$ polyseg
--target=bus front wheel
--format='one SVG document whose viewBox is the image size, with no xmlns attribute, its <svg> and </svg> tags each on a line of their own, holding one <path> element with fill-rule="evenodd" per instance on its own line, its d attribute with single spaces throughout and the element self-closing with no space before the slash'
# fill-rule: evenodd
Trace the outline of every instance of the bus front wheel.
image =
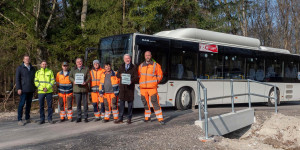
<svg viewBox="0 0 300 150">
<path fill-rule="evenodd" d="M 268 106 L 272 107 L 275 106 L 275 99 L 271 98 L 268 98 Z M 276 90 L 277 96 L 277 105 L 280 105 L 280 92 L 277 88 Z M 275 94 L 274 89 L 275 88 L 272 88 L 269 93 L 269 97 L 274 97 Z"/>
<path fill-rule="evenodd" d="M 179 110 L 185 110 L 190 108 L 192 104 L 192 97 L 191 90 L 189 89 L 190 88 L 185 87 L 181 88 L 177 93 L 176 98 L 176 108 Z"/>
</svg>

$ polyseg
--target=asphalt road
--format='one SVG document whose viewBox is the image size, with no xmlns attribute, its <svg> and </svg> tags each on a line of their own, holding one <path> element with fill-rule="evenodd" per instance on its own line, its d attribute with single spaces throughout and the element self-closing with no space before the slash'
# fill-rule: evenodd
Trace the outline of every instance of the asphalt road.
<svg viewBox="0 0 300 150">
<path fill-rule="evenodd" d="M 18 126 L 17 122 L 14 118 L 5 120 L 0 120 L 0 149 L 218 149 L 211 144 L 199 142 L 198 137 L 203 135 L 203 134 L 200 128 L 194 125 L 194 121 L 198 119 L 198 110 L 191 110 L 179 111 L 172 108 L 164 108 L 163 113 L 166 124 L 163 126 L 159 124 L 155 118 L 154 114 L 152 114 L 152 122 L 146 123 L 143 122 L 143 109 L 135 109 L 134 114 L 133 123 L 130 125 L 124 124 L 114 124 L 112 121 L 107 123 L 97 122 L 93 122 L 93 117 L 88 118 L 91 122 L 87 123 L 63 122 L 64 123 L 47 124 L 39 125 L 35 123 L 31 123 L 24 126 Z M 279 112 L 287 115 L 300 117 L 300 102 L 291 102 L 280 105 Z M 231 111 L 231 105 L 218 105 L 216 106 L 209 106 L 208 111 L 210 116 L 226 113 Z M 255 108 L 255 115 L 265 115 L 265 113 L 273 113 L 275 109 L 262 104 L 256 104 L 252 107 Z M 236 110 L 243 109 L 249 107 L 245 104 L 235 106 Z M 32 118 L 38 120 L 38 115 L 33 115 Z M 59 119 L 56 113 L 54 120 L 58 121 Z M 89 116 L 93 116 L 91 111 Z"/>
</svg>

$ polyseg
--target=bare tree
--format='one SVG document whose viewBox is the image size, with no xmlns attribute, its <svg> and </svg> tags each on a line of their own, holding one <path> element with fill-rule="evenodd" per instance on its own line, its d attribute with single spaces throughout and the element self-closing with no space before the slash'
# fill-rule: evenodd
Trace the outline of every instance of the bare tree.
<svg viewBox="0 0 300 150">
<path fill-rule="evenodd" d="M 292 47 L 297 54 L 299 54 L 300 46 L 300 20 L 299 16 L 300 18 L 299 12 L 300 14 L 300 5 L 298 1 L 296 0 L 291 0 L 292 12 L 292 19 L 293 17 L 292 22 L 293 20 L 292 24 L 294 32 L 293 31 L 294 35 L 294 46 Z"/>
<path fill-rule="evenodd" d="M 42 38 L 44 39 L 47 35 L 47 30 L 52 19 L 53 14 L 55 10 L 56 2 L 56 0 L 53 0 L 52 3 L 52 9 L 50 13 L 50 15 L 48 19 L 46 24 L 42 33 Z"/>
<path fill-rule="evenodd" d="M 278 21 L 280 25 L 281 30 L 282 28 L 283 42 L 284 42 L 283 47 L 285 49 L 291 50 L 291 47 L 289 43 L 291 42 L 291 39 L 290 24 L 289 24 L 291 20 L 290 19 L 291 10 L 291 6 L 290 4 L 291 0 L 277 0 L 279 12 Z"/>
</svg>

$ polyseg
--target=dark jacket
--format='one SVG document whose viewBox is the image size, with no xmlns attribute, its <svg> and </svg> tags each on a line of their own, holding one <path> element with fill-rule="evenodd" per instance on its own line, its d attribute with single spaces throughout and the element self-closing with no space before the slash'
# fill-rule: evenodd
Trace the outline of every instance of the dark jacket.
<svg viewBox="0 0 300 150">
<path fill-rule="evenodd" d="M 139 80 L 137 66 L 130 64 L 130 66 L 128 70 L 126 71 L 125 67 L 125 63 L 123 63 L 119 68 L 117 72 L 117 76 L 120 80 L 119 89 L 119 99 L 125 101 L 132 101 L 134 100 L 134 96 L 135 84 L 137 84 Z M 122 84 L 121 74 L 123 73 L 126 73 L 131 75 L 131 83 L 130 85 L 126 85 Z"/>
<path fill-rule="evenodd" d="M 73 67 L 70 72 L 69 77 L 70 80 L 73 84 L 73 92 L 76 93 L 85 93 L 89 92 L 88 82 L 90 81 L 90 77 L 89 70 L 88 68 L 83 66 L 83 67 L 80 71 L 77 67 Z M 80 85 L 74 84 L 75 78 L 75 74 L 77 73 L 83 73 L 84 75 L 84 80 L 86 83 L 86 85 Z"/>
<path fill-rule="evenodd" d="M 28 68 L 23 64 L 18 67 L 16 71 L 16 89 L 18 90 L 22 90 L 22 92 L 35 92 L 35 88 L 34 81 L 36 69 L 30 64 L 30 70 L 29 72 Z"/>
</svg>

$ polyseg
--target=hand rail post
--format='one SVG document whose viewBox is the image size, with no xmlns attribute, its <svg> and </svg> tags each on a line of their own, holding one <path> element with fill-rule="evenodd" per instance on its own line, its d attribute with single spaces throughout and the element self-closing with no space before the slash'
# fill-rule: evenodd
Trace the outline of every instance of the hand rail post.
<svg viewBox="0 0 300 150">
<path fill-rule="evenodd" d="M 204 111 L 205 119 L 205 138 L 208 139 L 208 119 L 207 104 L 207 89 L 205 88 L 203 89 L 204 95 L 204 101 L 205 105 L 204 103 L 205 107 Z"/>
<path fill-rule="evenodd" d="M 275 113 L 277 114 L 278 113 L 277 106 L 277 98 L 278 100 L 277 93 L 277 89 L 275 85 L 274 87 L 274 93 L 275 107 Z"/>
<path fill-rule="evenodd" d="M 234 107 L 234 98 L 233 85 L 233 79 L 230 80 L 231 86 L 231 98 L 232 110 L 233 114 L 235 112 Z"/>
<path fill-rule="evenodd" d="M 197 79 L 197 88 L 198 92 L 197 90 L 198 94 L 198 108 L 199 118 L 200 122 L 202 119 L 201 110 L 202 106 L 201 99 L 201 92 L 200 81 L 201 83 L 200 79 Z"/>
<path fill-rule="evenodd" d="M 250 84 L 250 80 L 248 78 L 248 85 L 247 83 L 248 87 L 248 98 L 249 108 L 251 108 L 251 97 Z"/>
</svg>

